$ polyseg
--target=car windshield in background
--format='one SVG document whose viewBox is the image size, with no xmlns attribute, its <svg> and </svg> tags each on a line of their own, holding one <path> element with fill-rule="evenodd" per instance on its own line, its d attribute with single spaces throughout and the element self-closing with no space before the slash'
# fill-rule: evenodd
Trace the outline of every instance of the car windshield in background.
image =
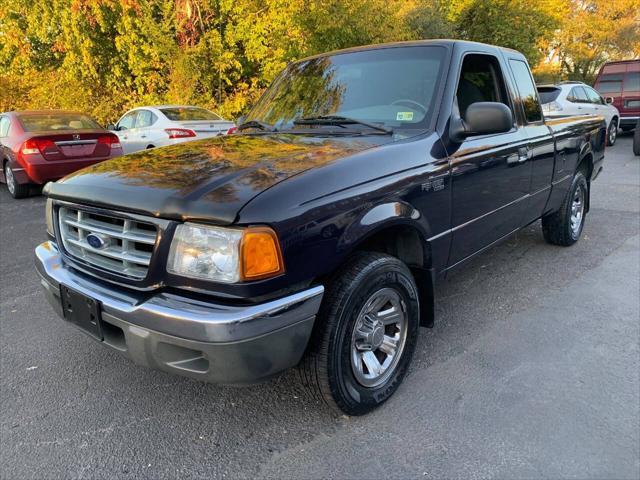
<svg viewBox="0 0 640 480">
<path fill-rule="evenodd" d="M 541 104 L 546 104 L 555 101 L 558 97 L 562 89 L 555 87 L 538 87 L 538 91 L 540 98 Z"/>
<path fill-rule="evenodd" d="M 102 128 L 93 119 L 86 115 L 69 113 L 26 113 L 19 115 L 19 119 L 23 126 L 24 130 L 28 132 L 45 131 L 70 130 L 85 130 L 98 129 Z"/>
<path fill-rule="evenodd" d="M 393 128 L 426 128 L 432 116 L 436 91 L 441 74 L 446 49 L 436 46 L 407 46 L 360 51 L 313 58 L 292 64 L 280 75 L 247 116 L 247 121 L 255 121 L 270 125 L 280 130 L 286 129 L 319 128 L 311 122 L 294 125 L 294 121 L 328 115 L 339 116 Z M 352 123 L 343 127 L 361 130 L 368 127 Z M 323 126 L 336 130 L 336 125 L 326 121 Z"/>
<path fill-rule="evenodd" d="M 206 120 L 215 121 L 222 120 L 222 118 L 216 114 L 208 110 L 202 108 L 186 107 L 173 107 L 171 108 L 161 108 L 160 110 L 170 121 L 208 121 Z"/>
</svg>

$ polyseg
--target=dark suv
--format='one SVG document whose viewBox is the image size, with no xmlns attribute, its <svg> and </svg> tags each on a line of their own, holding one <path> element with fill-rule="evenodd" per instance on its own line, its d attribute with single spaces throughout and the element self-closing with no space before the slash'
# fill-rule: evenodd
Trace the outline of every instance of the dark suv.
<svg viewBox="0 0 640 480">
<path fill-rule="evenodd" d="M 640 59 L 622 61 L 610 62 L 603 65 L 599 72 L 594 85 L 595 89 L 610 103 L 614 105 L 620 112 L 620 128 L 624 131 L 631 131 L 640 117 Z"/>
</svg>

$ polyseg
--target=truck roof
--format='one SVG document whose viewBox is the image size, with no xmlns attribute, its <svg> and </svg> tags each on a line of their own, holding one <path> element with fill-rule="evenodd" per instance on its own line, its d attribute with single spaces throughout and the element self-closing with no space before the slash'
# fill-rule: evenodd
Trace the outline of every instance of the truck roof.
<svg viewBox="0 0 640 480">
<path fill-rule="evenodd" d="M 304 61 L 316 58 L 338 54 L 362 51 L 409 46 L 447 46 L 460 45 L 472 49 L 482 46 L 484 48 L 490 48 L 505 51 L 512 53 L 522 54 L 514 49 L 476 42 L 462 40 L 444 39 L 435 39 L 433 40 L 421 40 L 383 43 L 359 46 L 336 50 L 322 53 L 302 58 L 296 61 Z"/>
</svg>

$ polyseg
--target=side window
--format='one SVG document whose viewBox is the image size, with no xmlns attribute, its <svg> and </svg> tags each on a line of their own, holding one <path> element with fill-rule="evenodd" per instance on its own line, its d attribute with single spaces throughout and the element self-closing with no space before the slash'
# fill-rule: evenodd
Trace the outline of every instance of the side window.
<svg viewBox="0 0 640 480">
<path fill-rule="evenodd" d="M 495 57 L 490 55 L 476 54 L 465 55 L 460 75 L 456 97 L 461 117 L 464 119 L 466 114 L 467 109 L 472 103 L 481 102 L 498 102 L 503 103 L 511 108 L 509 104 L 503 77 L 499 63 Z"/>
<path fill-rule="evenodd" d="M 151 111 L 147 110 L 139 110 L 135 124 L 135 128 L 142 128 L 151 126 L 155 121 L 155 115 Z"/>
<path fill-rule="evenodd" d="M 0 137 L 6 137 L 8 134 L 9 129 L 10 125 L 10 121 L 8 117 L 0 117 Z"/>
<path fill-rule="evenodd" d="M 523 107 L 525 116 L 525 120 L 529 123 L 537 122 L 542 120 L 542 112 L 535 86 L 526 63 L 519 60 L 509 60 L 510 65 L 515 79 L 516 87 L 519 93 L 519 97 Z"/>
<path fill-rule="evenodd" d="M 640 91 L 640 72 L 628 72 L 625 77 L 624 81 L 624 85 L 623 87 L 625 92 L 629 92 L 633 91 L 638 92 Z"/>
<path fill-rule="evenodd" d="M 136 122 L 136 118 L 138 115 L 138 111 L 134 111 L 127 114 L 122 118 L 118 124 L 118 129 L 121 130 L 134 128 L 135 122 Z"/>
<path fill-rule="evenodd" d="M 589 103 L 589 100 L 585 91 L 583 87 L 573 87 L 568 97 L 568 100 L 574 103 Z"/>
<path fill-rule="evenodd" d="M 584 87 L 584 91 L 585 90 L 590 102 L 594 104 L 602 105 L 604 102 L 598 93 L 593 90 L 593 89 L 586 87 Z"/>
</svg>

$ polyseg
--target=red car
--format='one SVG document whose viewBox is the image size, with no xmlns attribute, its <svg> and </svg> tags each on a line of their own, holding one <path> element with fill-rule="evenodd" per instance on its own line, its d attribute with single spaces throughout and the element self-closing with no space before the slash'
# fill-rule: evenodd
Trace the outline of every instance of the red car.
<svg viewBox="0 0 640 480">
<path fill-rule="evenodd" d="M 0 181 L 6 183 L 9 191 L 14 198 L 26 198 L 32 185 L 42 185 L 49 181 L 54 181 L 89 165 L 122 155 L 122 148 L 117 136 L 99 126 L 95 120 L 82 113 L 66 111 L 14 111 L 0 114 L 0 160 L 2 160 L 2 171 L 0 175 Z"/>
<path fill-rule="evenodd" d="M 620 119 L 619 126 L 624 131 L 629 131 L 633 129 L 640 118 L 640 59 L 610 62 L 603 65 L 599 72 L 595 82 L 594 88 L 606 99 L 607 103 L 613 104 L 618 110 L 620 114 Z"/>
</svg>

